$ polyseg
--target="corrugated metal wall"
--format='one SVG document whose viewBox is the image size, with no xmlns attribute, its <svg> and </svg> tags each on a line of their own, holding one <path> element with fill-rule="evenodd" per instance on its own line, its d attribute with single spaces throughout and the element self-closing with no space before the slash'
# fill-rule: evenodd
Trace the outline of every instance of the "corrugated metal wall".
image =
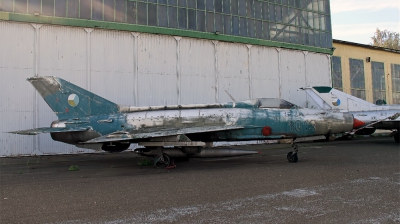
<svg viewBox="0 0 400 224">
<path fill-rule="evenodd" d="M 49 126 L 51 122 L 57 118 L 51 110 L 25 79 L 36 74 L 42 76 L 58 76 L 85 88 L 116 103 L 136 106 L 226 102 L 231 101 L 225 90 L 238 100 L 260 97 L 281 97 L 301 106 L 306 106 L 305 94 L 297 89 L 309 85 L 330 85 L 330 58 L 323 54 L 215 41 L 140 33 L 32 24 L 0 21 L 0 32 L 2 36 L 0 43 L 0 74 L 2 78 L 0 85 L 0 115 L 2 122 L 0 129 L 0 156 L 33 155 L 87 152 L 91 150 L 77 148 L 66 144 L 52 141 L 48 134 L 33 136 L 25 136 L 3 133 L 9 131 Z"/>
<path fill-rule="evenodd" d="M 153 105 L 165 105 L 178 104 L 178 94 L 177 55 L 177 42 L 174 37 L 148 34 L 140 34 L 138 37 L 138 48 L 136 49 L 138 57 L 138 106 Z"/>
<path fill-rule="evenodd" d="M 252 90 L 253 98 L 268 97 L 275 98 L 279 98 L 279 66 L 278 68 L 279 60 L 279 53 L 277 49 L 273 48 L 268 48 L 261 46 L 252 46 L 251 49 L 250 61 L 252 82 Z"/>
<path fill-rule="evenodd" d="M 57 76 L 78 84 L 84 88 L 88 88 L 88 84 L 86 76 L 87 66 L 87 58 L 86 41 L 87 33 L 84 29 L 80 28 L 53 26 L 39 26 L 33 31 L 38 33 L 38 70 L 37 74 L 41 76 Z M 64 153 L 91 152 L 87 149 L 77 148 L 71 145 L 53 141 L 48 133 L 35 136 L 19 136 L 19 139 L 28 138 L 38 138 L 38 143 L 33 154 L 57 154 Z M 37 95 L 38 111 L 38 125 L 29 128 L 42 127 L 48 127 L 53 120 L 57 120 L 56 116 L 41 97 L 40 95 Z M 14 154 L 29 154 L 29 151 L 22 151 Z M 27 83 L 30 85 L 27 81 L 20 79 L 18 83 Z M 25 95 L 24 91 L 19 94 Z M 7 93 L 8 96 L 14 93 Z M 27 87 L 32 89 L 32 86 Z M 33 74 L 28 75 L 32 76 Z"/>
<path fill-rule="evenodd" d="M 179 39 L 181 38 L 176 37 L 179 44 L 177 55 L 179 55 L 178 73 L 180 76 L 180 103 L 183 104 L 200 103 L 215 102 L 216 81 L 215 70 L 215 46 L 211 41 L 205 40 L 197 40 L 186 38 Z"/>
<path fill-rule="evenodd" d="M 2 133 L 11 130 L 15 130 L 31 128 L 35 125 L 35 91 L 32 91 L 30 84 L 21 80 L 34 74 L 34 43 L 35 37 L 34 28 L 29 24 L 20 24 L 16 25 L 11 23 L 4 22 L 0 22 L 0 31 L 1 35 L 0 48 L 0 73 L 1 77 L 0 88 L 0 115 L 1 119 L 0 132 L 0 155 L 14 155 L 20 152 L 26 152 L 26 154 L 34 153 L 34 148 L 37 138 L 21 138 L 15 135 Z"/>
</svg>

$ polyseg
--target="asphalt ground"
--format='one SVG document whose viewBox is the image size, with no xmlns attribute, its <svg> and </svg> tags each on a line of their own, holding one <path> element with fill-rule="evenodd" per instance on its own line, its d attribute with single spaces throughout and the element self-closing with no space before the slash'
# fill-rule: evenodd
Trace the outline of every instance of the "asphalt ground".
<svg viewBox="0 0 400 224">
<path fill-rule="evenodd" d="M 291 146 L 285 144 L 240 146 L 240 148 L 261 150 L 261 154 L 247 157 L 224 159 L 194 159 L 184 162 L 177 162 L 177 169 L 158 169 L 151 165 L 143 166 L 137 164 L 144 159 L 132 153 L 71 155 L 10 158 L 0 158 L 0 185 L 1 189 L 0 206 L 0 223 L 7 223 L 400 223 L 400 146 L 390 137 L 374 137 L 341 141 L 305 143 L 299 144 L 299 162 L 295 164 L 288 163 L 285 157 Z M 71 164 L 79 167 L 79 171 L 69 171 Z"/>
</svg>

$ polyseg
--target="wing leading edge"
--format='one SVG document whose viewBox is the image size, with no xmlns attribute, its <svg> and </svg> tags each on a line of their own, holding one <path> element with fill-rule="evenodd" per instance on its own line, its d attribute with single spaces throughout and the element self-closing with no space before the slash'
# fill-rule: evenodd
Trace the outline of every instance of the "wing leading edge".
<svg viewBox="0 0 400 224">
<path fill-rule="evenodd" d="M 38 128 L 23 130 L 16 131 L 10 132 L 6 132 L 8 133 L 24 135 L 36 135 L 44 133 L 49 133 L 66 132 L 72 132 L 85 131 L 89 129 L 89 127 L 82 127 L 68 128 L 64 128 L 58 127 L 60 128 L 54 127 L 56 128 L 48 127 L 41 127 L 43 128 Z"/>
</svg>

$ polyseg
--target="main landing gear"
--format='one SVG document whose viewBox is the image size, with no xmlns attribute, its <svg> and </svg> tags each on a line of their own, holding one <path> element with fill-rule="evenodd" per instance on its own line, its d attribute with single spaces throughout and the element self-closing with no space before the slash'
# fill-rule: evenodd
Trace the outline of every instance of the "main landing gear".
<svg viewBox="0 0 400 224">
<path fill-rule="evenodd" d="M 158 156 L 155 157 L 154 161 L 154 165 L 158 168 L 164 168 L 170 166 L 171 162 L 171 159 L 167 154 L 163 153 L 162 155 Z"/>
<path fill-rule="evenodd" d="M 298 154 L 297 156 L 298 150 L 298 146 L 295 142 L 294 144 L 294 140 L 293 139 L 292 145 L 293 151 L 292 151 L 287 154 L 287 158 L 288 162 L 292 163 L 296 163 L 298 160 Z"/>
<path fill-rule="evenodd" d="M 174 160 L 167 154 L 163 152 L 163 148 L 161 147 L 157 147 L 157 154 L 154 158 L 154 164 L 157 168 L 161 168 L 172 169 L 176 168 L 176 165 L 174 164 Z"/>
</svg>

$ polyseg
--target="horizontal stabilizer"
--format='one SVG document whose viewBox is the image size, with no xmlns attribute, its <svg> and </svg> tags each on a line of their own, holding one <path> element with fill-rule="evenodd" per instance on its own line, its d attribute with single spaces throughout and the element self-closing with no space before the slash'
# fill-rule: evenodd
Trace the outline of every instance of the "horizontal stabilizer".
<svg viewBox="0 0 400 224">
<path fill-rule="evenodd" d="M 103 136 L 81 143 L 98 143 L 109 142 L 124 141 L 136 139 L 142 139 L 160 137 L 177 135 L 188 134 L 199 133 L 219 131 L 239 129 L 244 128 L 241 126 L 210 126 L 206 127 L 196 127 L 176 129 L 159 130 L 152 132 L 139 133 L 119 132 L 115 132 L 108 135 Z"/>
<path fill-rule="evenodd" d="M 85 127 L 69 128 L 57 128 L 45 127 L 41 127 L 43 128 L 39 128 L 24 130 L 9 132 L 8 133 L 18 134 L 23 135 L 35 135 L 44 133 L 48 133 L 65 132 L 70 132 L 85 131 L 89 129 L 89 127 Z"/>
</svg>

